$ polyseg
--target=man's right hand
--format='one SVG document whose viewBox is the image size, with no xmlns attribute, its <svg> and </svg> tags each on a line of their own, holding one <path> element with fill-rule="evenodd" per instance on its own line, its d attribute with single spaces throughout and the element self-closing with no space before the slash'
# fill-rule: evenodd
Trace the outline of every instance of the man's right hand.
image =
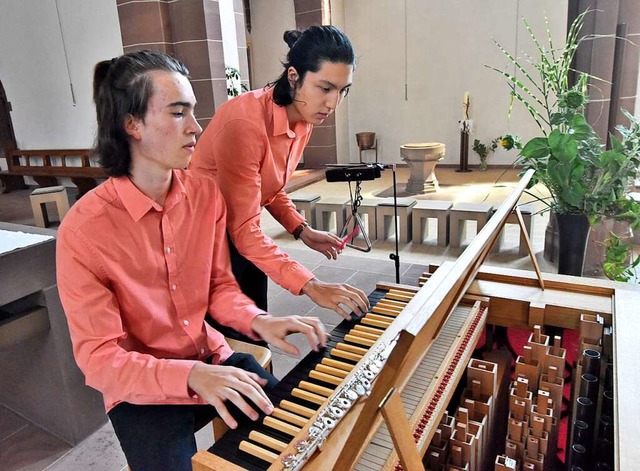
<svg viewBox="0 0 640 471">
<path fill-rule="evenodd" d="M 362 316 L 368 312 L 370 305 L 366 295 L 363 291 L 347 284 L 339 283 L 327 283 L 313 278 L 306 283 L 302 289 L 302 293 L 308 296 L 318 305 L 324 308 L 331 309 L 346 319 L 351 319 L 349 312 L 353 312 L 358 317 Z M 348 309 L 343 309 L 342 305 Z"/>
<path fill-rule="evenodd" d="M 218 365 L 211 365 L 203 363 L 197 363 L 191 370 L 188 376 L 188 385 L 190 389 L 215 407 L 222 420 L 233 430 L 238 426 L 237 422 L 229 412 L 224 402 L 227 400 L 231 402 L 247 416 L 253 420 L 257 420 L 259 416 L 246 400 L 247 397 L 266 414 L 270 414 L 273 410 L 273 405 L 266 395 L 262 388 L 268 381 L 254 374 L 235 367 Z"/>
</svg>

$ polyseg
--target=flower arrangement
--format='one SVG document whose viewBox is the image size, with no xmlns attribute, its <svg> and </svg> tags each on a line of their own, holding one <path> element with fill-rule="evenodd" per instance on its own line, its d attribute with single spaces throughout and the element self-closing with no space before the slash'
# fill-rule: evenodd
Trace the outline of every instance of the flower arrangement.
<svg viewBox="0 0 640 471">
<path fill-rule="evenodd" d="M 530 185 L 540 182 L 549 190 L 550 198 L 536 197 L 558 215 L 584 215 L 592 226 L 604 218 L 628 222 L 632 229 L 640 229 L 640 204 L 626 196 L 629 180 L 635 178 L 640 162 L 640 119 L 622 109 L 630 127 L 619 125 L 615 128 L 622 138 L 610 135 L 611 149 L 605 149 L 600 138 L 584 117 L 584 109 L 588 102 L 587 80 L 596 78 L 576 70 L 576 84 L 570 85 L 569 76 L 572 71 L 571 64 L 580 42 L 579 34 L 589 9 L 578 16 L 570 26 L 564 47 L 555 48 L 547 22 L 547 46 L 541 43 L 525 20 L 526 28 L 537 50 L 537 59 L 527 56 L 527 62 L 537 73 L 531 73 L 525 65 L 496 42 L 497 46 L 515 68 L 517 75 L 494 67 L 489 67 L 500 73 L 509 85 L 512 105 L 515 100 L 523 104 L 540 129 L 542 135 L 532 138 L 521 148 L 518 162 L 526 169 L 536 169 Z"/>
<path fill-rule="evenodd" d="M 488 146 L 480 141 L 479 139 L 474 139 L 472 150 L 478 154 L 480 161 L 479 170 L 484 171 L 488 169 L 487 159 L 496 149 L 499 146 L 507 150 L 510 150 L 515 147 L 520 145 L 519 140 L 515 137 L 508 134 L 503 136 L 500 136 L 492 140 Z"/>
<path fill-rule="evenodd" d="M 635 177 L 640 160 L 640 120 L 624 110 L 631 127 L 617 126 L 623 140 L 611 136 L 612 149 L 604 150 L 600 138 L 584 117 L 584 108 L 588 102 L 587 85 L 588 75 L 577 71 L 576 85 L 569 86 L 569 77 L 572 61 L 579 44 L 579 35 L 588 10 L 577 17 L 570 27 L 564 48 L 556 49 L 549 34 L 547 47 L 543 46 L 525 20 L 525 25 L 539 53 L 539 60 L 530 62 L 539 75 L 537 81 L 520 62 L 500 45 L 496 44 L 520 74 L 522 80 L 511 73 L 491 67 L 505 77 L 509 85 L 512 101 L 516 99 L 523 104 L 540 128 L 542 135 L 529 140 L 521 149 L 518 162 L 524 166 L 525 171 L 531 168 L 537 170 L 531 185 L 541 181 L 550 191 L 550 200 L 543 201 L 558 214 L 586 214 L 592 224 L 604 217 L 629 218 L 640 228 L 640 220 L 637 215 L 640 206 L 635 206 L 624 195 L 629 178 Z M 635 217 L 629 212 L 635 208 Z"/>
</svg>

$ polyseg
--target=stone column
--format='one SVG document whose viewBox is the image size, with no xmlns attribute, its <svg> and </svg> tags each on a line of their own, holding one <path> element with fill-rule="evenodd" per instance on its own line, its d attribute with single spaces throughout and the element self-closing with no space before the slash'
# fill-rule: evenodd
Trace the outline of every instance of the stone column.
<svg viewBox="0 0 640 471">
<path fill-rule="evenodd" d="M 218 0 L 149 0 L 143 1 L 117 0 L 122 39 L 125 52 L 143 49 L 154 49 L 173 54 L 189 68 L 191 81 L 198 103 L 196 112 L 200 125 L 205 128 L 218 107 L 227 101 L 225 70 Z M 236 0 L 233 5 L 236 13 L 239 48 L 244 48 L 244 62 L 241 54 L 241 71 L 246 62 L 246 41 L 244 37 L 244 15 L 241 1 Z"/>
<path fill-rule="evenodd" d="M 322 168 L 326 164 L 333 164 L 337 163 L 336 129 L 335 124 L 335 114 L 331 114 L 321 125 L 314 126 L 313 132 L 310 140 L 304 152 L 304 168 Z M 296 24 L 298 29 L 304 29 L 310 26 L 323 24 L 322 9 L 322 0 L 294 0 Z"/>
</svg>

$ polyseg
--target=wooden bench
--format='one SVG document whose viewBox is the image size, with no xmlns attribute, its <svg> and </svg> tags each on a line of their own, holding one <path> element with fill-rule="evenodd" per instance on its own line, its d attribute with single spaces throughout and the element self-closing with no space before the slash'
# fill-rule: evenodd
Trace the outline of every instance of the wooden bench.
<svg viewBox="0 0 640 471">
<path fill-rule="evenodd" d="M 102 167 L 91 165 L 92 161 L 97 162 L 93 149 L 56 149 L 24 150 L 18 149 L 10 152 L 7 161 L 8 171 L 2 172 L 3 182 L 10 181 L 8 177 L 23 176 L 30 176 L 42 187 L 58 185 L 57 177 L 68 177 L 78 187 L 78 198 L 89 191 L 97 185 L 96 180 L 108 178 Z M 5 192 L 15 188 L 14 183 L 5 186 Z"/>
</svg>

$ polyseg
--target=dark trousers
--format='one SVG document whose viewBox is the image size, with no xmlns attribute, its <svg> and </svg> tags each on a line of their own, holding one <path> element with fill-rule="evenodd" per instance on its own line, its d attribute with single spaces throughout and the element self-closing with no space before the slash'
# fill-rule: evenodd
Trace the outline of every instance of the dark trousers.
<svg viewBox="0 0 640 471">
<path fill-rule="evenodd" d="M 132 471 L 156 471 L 160 470 L 173 471 L 192 471 L 191 458 L 197 452 L 194 434 L 218 415 L 214 407 L 207 405 L 136 405 L 128 403 L 120 403 L 108 413 L 128 464 Z M 265 389 L 273 388 L 279 381 L 263 369 L 251 355 L 243 353 L 234 353 L 223 365 L 233 366 L 255 373 L 269 381 Z M 246 422 L 250 420 L 232 404 L 227 403 L 227 407 L 239 423 Z M 252 406 L 258 411 L 257 406 Z"/>
<path fill-rule="evenodd" d="M 229 238 L 227 237 L 229 246 L 232 269 L 234 275 L 243 293 L 253 300 L 260 309 L 267 311 L 267 301 L 268 279 L 265 273 L 260 270 L 251 262 L 239 253 Z M 253 340 L 246 336 L 228 327 L 221 325 L 209 316 L 206 317 L 207 322 L 226 337 L 267 347 L 265 342 Z"/>
<path fill-rule="evenodd" d="M 231 260 L 232 271 L 243 293 L 252 299 L 260 309 L 267 311 L 268 298 L 267 294 L 268 288 L 268 276 L 258 268 L 250 261 L 240 254 L 228 237 Z"/>
</svg>

